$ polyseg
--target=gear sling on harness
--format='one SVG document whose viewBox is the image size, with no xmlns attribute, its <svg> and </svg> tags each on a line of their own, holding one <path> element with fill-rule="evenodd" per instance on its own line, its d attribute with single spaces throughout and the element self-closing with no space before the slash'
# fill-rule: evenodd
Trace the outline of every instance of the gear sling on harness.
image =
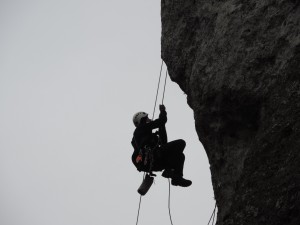
<svg viewBox="0 0 300 225">
<path fill-rule="evenodd" d="M 143 181 L 139 188 L 138 189 L 138 193 L 141 195 L 145 195 L 153 184 L 155 174 L 151 173 L 155 170 L 156 171 L 161 169 L 155 168 L 154 167 L 155 158 L 154 155 L 158 155 L 153 151 L 156 151 L 159 147 L 158 141 L 155 145 L 156 146 L 148 147 L 150 146 L 145 146 L 142 148 L 140 148 L 138 156 L 135 159 L 136 165 L 139 165 L 138 168 L 139 171 L 143 171 L 148 174 L 143 176 Z M 138 146 L 136 141 L 135 140 L 136 147 Z"/>
<path fill-rule="evenodd" d="M 148 191 L 152 185 L 154 180 L 153 176 L 149 176 L 152 175 L 153 161 L 153 155 L 150 147 L 144 147 L 142 150 L 141 148 L 139 154 L 136 159 L 136 163 L 142 164 L 146 167 L 148 163 L 149 165 L 149 167 L 148 174 L 147 174 L 143 177 L 143 181 L 139 188 L 138 189 L 138 193 L 141 195 L 145 195 Z M 136 144 L 137 146 L 137 143 Z"/>
</svg>

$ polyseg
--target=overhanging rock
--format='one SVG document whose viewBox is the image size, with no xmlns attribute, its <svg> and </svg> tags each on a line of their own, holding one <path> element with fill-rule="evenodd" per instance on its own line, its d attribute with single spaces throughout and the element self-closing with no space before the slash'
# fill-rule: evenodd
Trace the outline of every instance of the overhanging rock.
<svg viewBox="0 0 300 225">
<path fill-rule="evenodd" d="M 208 0 L 161 0 L 162 32 L 162 57 L 168 67 L 171 79 L 177 83 L 187 95 L 188 103 L 194 112 L 197 133 L 205 149 L 210 162 L 213 186 L 218 208 L 218 225 L 266 224 L 271 225 L 300 225 L 300 219 L 300 55 L 300 0 L 264 0 L 258 1 L 230 0 L 226 1 Z"/>
</svg>

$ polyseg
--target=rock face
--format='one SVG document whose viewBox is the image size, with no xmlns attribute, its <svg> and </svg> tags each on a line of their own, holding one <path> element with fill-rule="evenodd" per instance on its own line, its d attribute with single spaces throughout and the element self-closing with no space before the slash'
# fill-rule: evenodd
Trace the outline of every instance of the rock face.
<svg viewBox="0 0 300 225">
<path fill-rule="evenodd" d="M 166 62 L 171 79 L 176 82 L 187 95 L 188 103 L 193 110 L 197 132 L 209 159 L 215 196 L 218 208 L 217 225 L 235 224 L 300 225 L 300 63 L 300 0 L 226 0 L 162 0 L 162 58 Z"/>
</svg>

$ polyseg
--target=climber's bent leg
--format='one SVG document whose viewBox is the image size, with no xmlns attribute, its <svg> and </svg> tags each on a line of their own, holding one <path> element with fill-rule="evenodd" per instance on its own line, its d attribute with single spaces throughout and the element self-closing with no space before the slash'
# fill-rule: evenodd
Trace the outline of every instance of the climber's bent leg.
<svg viewBox="0 0 300 225">
<path fill-rule="evenodd" d="M 172 178 L 172 185 L 176 186 L 187 187 L 191 185 L 192 183 L 191 181 L 183 178 L 183 171 L 185 159 L 185 155 L 183 153 L 185 146 L 186 145 L 184 140 L 177 140 L 170 142 L 163 146 L 162 151 L 165 166 L 165 170 L 162 175 L 162 176 L 168 178 Z"/>
<path fill-rule="evenodd" d="M 162 175 L 167 178 L 171 178 L 174 173 L 178 176 L 183 176 L 183 170 L 185 158 L 183 151 L 186 145 L 184 140 L 176 140 L 166 144 L 162 149 L 163 157 L 163 161 L 164 159 L 166 169 L 164 173 Z"/>
<path fill-rule="evenodd" d="M 171 152 L 169 153 L 176 154 L 183 153 L 184 149 L 185 149 L 186 143 L 184 140 L 180 139 L 179 139 L 177 140 L 176 140 L 169 142 L 165 145 L 168 150 L 169 151 Z"/>
</svg>

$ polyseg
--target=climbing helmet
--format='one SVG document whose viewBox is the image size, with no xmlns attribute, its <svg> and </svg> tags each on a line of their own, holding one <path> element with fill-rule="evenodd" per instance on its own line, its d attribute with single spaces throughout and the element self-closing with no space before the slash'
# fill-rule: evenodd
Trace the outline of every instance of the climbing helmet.
<svg viewBox="0 0 300 225">
<path fill-rule="evenodd" d="M 133 118 L 133 122 L 136 127 L 139 126 L 140 123 L 142 119 L 148 116 L 148 114 L 144 112 L 138 112 L 134 114 Z"/>
</svg>

